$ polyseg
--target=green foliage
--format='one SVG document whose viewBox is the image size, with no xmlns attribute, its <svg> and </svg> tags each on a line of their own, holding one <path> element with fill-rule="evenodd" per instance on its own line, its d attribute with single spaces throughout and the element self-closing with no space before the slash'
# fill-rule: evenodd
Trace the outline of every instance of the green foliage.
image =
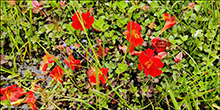
<svg viewBox="0 0 220 110">
<path fill-rule="evenodd" d="M 123 1 L 74 1 L 66 2 L 64 7 L 61 7 L 59 3 L 55 1 L 42 2 L 43 9 L 36 13 L 32 11 L 34 7 L 30 1 L 20 1 L 13 5 L 6 1 L 1 1 L 1 8 L 1 54 L 7 56 L 3 58 L 9 62 L 0 65 L 1 77 L 1 86 L 6 87 L 15 84 L 24 88 L 25 92 L 32 90 L 32 83 L 36 83 L 41 89 L 34 91 L 38 109 L 60 109 L 64 108 L 83 109 L 158 109 L 219 109 L 220 79 L 220 58 L 219 54 L 220 48 L 220 22 L 219 1 L 196 1 L 192 11 L 189 7 L 190 1 L 130 1 L 127 3 Z M 127 45 L 128 41 L 123 33 L 127 28 L 128 21 L 135 21 L 142 27 L 141 36 L 145 40 L 145 44 L 135 48 L 135 51 L 140 52 L 148 48 L 152 48 L 151 40 L 159 36 L 163 41 L 166 37 L 172 45 L 165 51 L 169 54 L 162 60 L 164 67 L 160 69 L 164 72 L 159 76 L 154 78 L 149 75 L 147 76 L 137 68 L 139 61 L 139 56 L 131 55 L 122 51 L 119 46 Z M 91 28 L 83 31 L 77 30 L 72 27 L 72 16 L 77 11 L 82 11 L 82 13 L 89 11 L 95 19 Z M 90 82 L 87 71 L 91 66 L 99 68 L 109 68 L 107 75 L 108 79 L 107 84 L 96 85 Z M 79 59 L 81 64 L 79 69 L 72 70 L 62 61 L 68 57 L 68 47 L 72 48 L 70 50 L 75 59 Z M 40 70 L 43 59 L 46 51 L 52 55 L 59 56 L 55 63 L 49 64 L 48 72 L 44 72 Z M 53 70 L 56 65 L 60 65 L 65 72 L 63 79 L 63 85 L 57 81 L 51 78 L 48 74 Z M 172 27 L 161 34 L 159 33 L 166 23 L 163 17 L 166 12 L 177 19 L 177 23 Z M 100 46 L 110 49 L 107 55 L 101 58 L 98 57 L 97 52 Z M 179 52 L 183 52 L 183 58 L 177 65 L 174 61 Z M 14 107 L 7 101 L 1 101 L 2 107 Z M 151 22 L 155 22 L 155 27 L 151 30 L 148 26 Z M 101 43 L 97 44 L 97 39 L 102 39 Z M 75 46 L 77 42 L 80 46 L 77 50 Z"/>
</svg>

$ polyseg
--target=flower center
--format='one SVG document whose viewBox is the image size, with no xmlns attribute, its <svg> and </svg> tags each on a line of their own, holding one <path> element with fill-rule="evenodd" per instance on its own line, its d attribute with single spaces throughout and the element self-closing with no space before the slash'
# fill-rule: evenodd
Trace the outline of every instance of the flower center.
<svg viewBox="0 0 220 110">
<path fill-rule="evenodd" d="M 86 21 L 84 20 L 83 19 L 83 24 L 86 25 Z"/>
<path fill-rule="evenodd" d="M 13 95 L 11 91 L 12 90 L 7 89 L 9 90 L 6 90 L 6 93 L 5 91 L 7 98 L 11 98 L 9 97 Z"/>
<path fill-rule="evenodd" d="M 143 64 L 148 67 L 147 68 L 147 69 L 151 67 L 154 63 L 151 59 Z"/>
<path fill-rule="evenodd" d="M 141 37 L 139 36 L 137 30 L 133 29 L 132 31 L 132 35 L 137 39 Z"/>
<path fill-rule="evenodd" d="M 165 48 L 166 47 L 166 43 L 164 42 L 157 42 L 156 46 L 157 44 L 157 47 Z"/>
</svg>

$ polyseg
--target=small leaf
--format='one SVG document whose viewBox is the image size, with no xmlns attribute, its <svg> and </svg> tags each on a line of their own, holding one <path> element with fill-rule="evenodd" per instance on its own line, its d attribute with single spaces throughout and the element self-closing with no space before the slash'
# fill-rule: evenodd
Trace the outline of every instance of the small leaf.
<svg viewBox="0 0 220 110">
<path fill-rule="evenodd" d="M 127 64 L 118 64 L 118 69 L 117 67 L 116 73 L 118 73 L 119 74 L 124 72 L 124 70 L 125 72 L 127 68 Z"/>
<path fill-rule="evenodd" d="M 200 9 L 201 7 L 201 5 L 195 5 L 195 8 L 194 8 L 197 13 Z"/>
</svg>

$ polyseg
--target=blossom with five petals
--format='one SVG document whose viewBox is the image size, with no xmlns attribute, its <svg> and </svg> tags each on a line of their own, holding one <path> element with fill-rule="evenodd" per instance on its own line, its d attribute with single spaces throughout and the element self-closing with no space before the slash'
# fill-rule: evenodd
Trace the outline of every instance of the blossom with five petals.
<svg viewBox="0 0 220 110">
<path fill-rule="evenodd" d="M 24 97 L 23 99 L 19 99 L 18 101 L 12 103 L 13 105 L 17 105 L 21 103 L 27 103 L 29 105 L 30 108 L 34 110 L 37 110 L 36 103 L 35 102 L 36 100 L 32 91 L 28 91 L 28 92 L 24 93 L 24 95 L 26 95 L 27 97 Z M 26 99 L 25 98 L 26 98 Z M 25 99 L 25 100 L 24 99 Z"/>
<path fill-rule="evenodd" d="M 62 70 L 63 69 L 58 66 L 55 66 L 54 70 L 52 71 L 51 71 L 49 75 L 55 80 L 59 81 L 63 84 L 62 78 L 64 74 L 64 71 Z"/>
<path fill-rule="evenodd" d="M 168 40 L 168 39 L 163 40 L 165 41 L 162 40 L 158 37 L 154 38 L 151 42 L 152 44 L 152 48 L 153 47 L 155 51 L 159 53 L 159 52 L 163 52 L 167 49 L 165 48 L 171 46 L 171 44 Z"/>
<path fill-rule="evenodd" d="M 107 72 L 108 74 L 108 68 L 104 69 L 105 68 L 101 68 L 98 70 L 98 74 L 99 82 L 100 84 L 100 80 L 102 84 L 105 84 L 107 81 L 106 82 L 105 77 L 108 81 Z M 94 67 L 90 67 L 90 68 L 87 72 L 87 74 L 90 80 L 90 82 L 98 84 L 96 82 L 96 71 Z"/>
<path fill-rule="evenodd" d="M 127 30 L 123 32 L 123 34 L 128 36 L 126 38 L 130 43 L 130 44 L 128 48 L 129 53 L 132 54 L 134 52 L 134 48 L 139 46 L 142 45 L 142 44 L 144 41 L 142 37 L 141 38 L 141 34 L 140 30 L 142 29 L 140 25 L 138 23 L 131 21 L 133 22 L 128 22 L 127 26 Z"/>
<path fill-rule="evenodd" d="M 163 72 L 159 69 L 158 68 L 158 67 L 161 68 L 164 66 L 163 62 L 160 62 L 162 61 L 158 58 L 153 56 L 154 55 L 154 51 L 151 49 L 146 49 L 145 52 L 143 50 L 139 57 L 139 59 L 140 65 L 139 63 L 138 68 L 140 71 L 144 70 L 145 75 L 148 76 L 148 74 L 149 74 L 154 77 L 158 76 Z"/>
<path fill-rule="evenodd" d="M 132 21 L 133 22 L 128 22 L 127 27 L 127 29 L 124 33 L 128 34 L 127 35 L 126 39 L 129 41 L 131 42 L 129 43 L 133 43 L 134 46 L 137 47 L 141 45 L 142 45 L 142 44 L 144 41 L 142 37 L 141 38 L 141 34 L 140 30 L 142 29 L 140 25 L 139 24 Z M 131 40 L 130 38 L 131 36 Z M 130 35 L 131 34 L 133 35 Z"/>
<path fill-rule="evenodd" d="M 88 10 L 86 13 L 82 13 L 81 15 L 82 19 L 82 23 L 84 24 L 85 28 L 90 29 L 90 27 L 93 23 L 94 21 L 94 17 L 92 16 L 90 16 L 90 12 Z M 80 18 L 79 12 L 78 11 L 76 15 L 76 12 L 72 17 L 72 19 L 73 23 L 71 24 L 73 28 L 77 30 L 81 29 L 82 32 L 84 30 L 82 24 L 80 22 L 81 18 L 80 20 L 77 18 L 79 17 Z M 78 14 L 78 17 L 77 16 Z"/>
<path fill-rule="evenodd" d="M 54 63 L 55 62 L 52 56 L 51 55 L 46 53 L 46 56 L 43 57 L 43 62 L 41 62 L 41 66 L 40 66 L 42 71 L 46 71 L 46 70 L 48 66 L 48 64 Z M 57 59 L 58 59 L 58 57 L 54 57 Z"/>
<path fill-rule="evenodd" d="M 70 53 L 69 55 L 69 59 L 64 59 L 64 63 L 68 65 L 68 67 L 70 67 L 73 71 L 76 67 L 76 66 L 80 64 L 80 60 L 76 60 Z"/>
<path fill-rule="evenodd" d="M 17 101 L 19 98 L 20 97 L 23 95 L 23 88 L 21 87 L 17 87 L 16 89 L 16 85 L 11 85 L 13 86 L 10 86 L 6 88 L 1 88 L 0 90 L 0 94 L 4 96 L 1 97 L 1 101 L 8 100 L 9 98 L 11 102 Z"/>
</svg>

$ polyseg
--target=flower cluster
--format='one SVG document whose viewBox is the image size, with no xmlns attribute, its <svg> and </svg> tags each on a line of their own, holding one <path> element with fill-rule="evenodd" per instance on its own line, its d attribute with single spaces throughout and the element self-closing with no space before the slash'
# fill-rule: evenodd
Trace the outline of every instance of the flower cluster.
<svg viewBox="0 0 220 110">
<path fill-rule="evenodd" d="M 0 91 L 1 96 L 2 94 L 1 101 L 7 100 L 11 100 L 9 101 L 12 102 L 13 105 L 19 105 L 21 103 L 27 103 L 30 107 L 31 109 L 36 110 L 37 110 L 36 104 L 35 102 L 36 100 L 32 91 L 29 91 L 25 93 L 24 92 L 22 87 L 16 87 L 16 85 L 11 85 L 13 86 L 10 86 L 6 88 L 1 88 Z M 25 97 L 27 98 L 23 97 L 25 98 L 19 98 L 23 96 L 23 95 L 27 96 Z"/>
</svg>

